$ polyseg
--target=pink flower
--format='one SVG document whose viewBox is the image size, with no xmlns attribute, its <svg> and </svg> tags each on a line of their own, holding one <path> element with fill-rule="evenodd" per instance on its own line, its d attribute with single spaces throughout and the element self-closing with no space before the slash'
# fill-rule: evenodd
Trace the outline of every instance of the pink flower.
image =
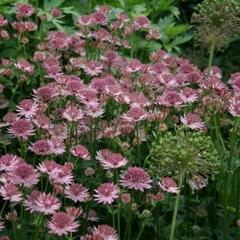
<svg viewBox="0 0 240 240">
<path fill-rule="evenodd" d="M 32 74 L 34 73 L 34 66 L 29 63 L 26 59 L 22 59 L 18 61 L 16 65 L 17 68 L 22 71 L 27 73 Z"/>
<path fill-rule="evenodd" d="M 30 165 L 25 163 L 18 165 L 13 171 L 8 173 L 7 175 L 10 182 L 16 185 L 22 185 L 26 187 L 30 188 L 37 184 L 39 180 L 38 179 L 39 175 L 35 169 Z"/>
<path fill-rule="evenodd" d="M 33 195 L 29 195 L 31 196 L 25 200 L 24 203 L 26 207 L 27 210 L 30 210 L 30 212 L 37 212 L 42 213 L 45 215 L 54 214 L 61 206 L 61 204 L 58 200 L 58 199 L 53 196 L 49 193 L 47 194 L 43 192 L 37 192 L 39 193 L 33 192 Z"/>
<path fill-rule="evenodd" d="M 125 120 L 131 123 L 134 123 L 142 121 L 146 119 L 148 115 L 149 114 L 145 112 L 143 108 L 136 104 L 136 105 L 131 106 L 131 108 L 121 117 Z"/>
<path fill-rule="evenodd" d="M 36 114 L 36 113 L 38 110 L 38 104 L 37 104 L 30 99 L 24 99 L 26 100 L 22 100 L 17 107 L 18 116 L 28 118 L 26 119 L 30 119 L 33 118 Z"/>
<path fill-rule="evenodd" d="M 0 27 L 3 27 L 7 25 L 8 24 L 8 20 L 4 18 L 4 16 L 0 14 Z"/>
<path fill-rule="evenodd" d="M 22 194 L 14 184 L 10 183 L 5 183 L 4 185 L 0 187 L 0 194 L 6 202 L 8 200 L 11 202 L 20 202 L 22 199 Z"/>
<path fill-rule="evenodd" d="M 198 94 L 197 91 L 191 88 L 184 88 L 183 91 L 182 89 L 180 94 L 182 99 L 184 103 L 191 103 L 196 102 L 198 98 Z"/>
<path fill-rule="evenodd" d="M 130 64 L 129 62 L 126 68 L 127 72 L 132 73 L 140 71 L 142 67 L 142 63 L 137 59 L 132 59 L 134 60 L 131 60 Z"/>
<path fill-rule="evenodd" d="M 178 193 L 180 191 L 179 188 L 176 183 L 173 179 L 168 177 L 163 177 L 165 178 L 161 178 L 163 179 L 158 183 L 159 185 L 164 191 L 172 193 Z"/>
<path fill-rule="evenodd" d="M 50 174 L 60 166 L 54 161 L 52 159 L 51 161 L 47 160 L 48 161 L 45 161 L 38 165 L 40 166 L 37 167 L 40 172 Z"/>
<path fill-rule="evenodd" d="M 65 151 L 65 145 L 63 140 L 57 137 L 53 137 L 55 138 L 52 138 L 50 142 L 51 142 L 52 148 L 52 153 L 56 155 L 59 155 L 64 153 Z"/>
<path fill-rule="evenodd" d="M 198 129 L 202 130 L 206 128 L 204 124 L 204 123 L 199 115 L 194 113 L 187 113 L 186 115 L 185 113 L 183 117 L 182 115 L 180 119 L 182 123 L 192 129 Z"/>
<path fill-rule="evenodd" d="M 10 128 L 9 129 L 9 133 L 16 137 L 21 139 L 21 138 L 25 140 L 29 138 L 29 137 L 33 135 L 34 129 L 33 131 L 33 127 L 32 122 L 26 119 L 19 119 L 12 123 L 12 124 Z"/>
<path fill-rule="evenodd" d="M 56 96 L 56 92 L 54 88 L 50 86 L 46 86 L 48 85 L 40 87 L 36 90 L 34 90 L 34 92 L 36 96 L 37 100 L 45 102 L 50 102 L 54 100 Z"/>
<path fill-rule="evenodd" d="M 235 96 L 230 99 L 229 112 L 235 117 L 239 117 L 240 115 L 240 96 Z"/>
<path fill-rule="evenodd" d="M 83 210 L 82 208 L 68 207 L 66 207 L 66 211 L 68 216 L 73 217 L 71 218 L 76 219 L 82 214 Z"/>
<path fill-rule="evenodd" d="M 127 160 L 127 159 L 120 154 L 111 152 L 110 150 L 104 149 L 100 151 L 98 151 L 96 159 L 100 161 L 101 164 L 104 169 L 113 169 L 122 167 L 126 165 L 128 161 Z"/>
<path fill-rule="evenodd" d="M 55 184 L 66 185 L 67 185 L 71 184 L 73 180 L 73 176 L 71 170 L 66 166 L 60 166 L 59 164 L 59 166 L 49 173 L 50 180 Z"/>
<path fill-rule="evenodd" d="M 17 3 L 16 6 L 16 13 L 17 17 L 24 18 L 29 17 L 35 13 L 35 9 L 31 4 L 21 3 Z"/>
<path fill-rule="evenodd" d="M 131 167 L 121 175 L 121 179 L 120 181 L 121 185 L 130 189 L 141 190 L 139 191 L 144 191 L 144 189 L 150 189 L 152 180 L 150 178 L 148 174 L 144 169 L 137 167 Z"/>
<path fill-rule="evenodd" d="M 65 192 L 66 197 L 70 199 L 75 202 L 86 202 L 89 198 L 90 196 L 87 188 L 85 188 L 82 184 L 74 183 L 66 187 Z"/>
<path fill-rule="evenodd" d="M 63 113 L 63 117 L 69 121 L 71 122 L 75 122 L 80 120 L 82 119 L 84 115 L 83 112 L 74 105 L 69 105 L 65 110 Z"/>
<path fill-rule="evenodd" d="M 63 50 L 68 48 L 70 41 L 70 39 L 65 32 L 55 31 L 53 31 L 48 33 L 48 38 L 50 45 L 51 48 L 56 49 L 61 49 Z"/>
<path fill-rule="evenodd" d="M 183 102 L 183 101 L 180 94 L 175 90 L 166 90 L 164 91 L 162 96 L 158 96 L 156 100 L 158 104 L 168 107 L 176 107 L 180 106 Z"/>
<path fill-rule="evenodd" d="M 134 25 L 137 29 L 144 28 L 148 27 L 150 25 L 150 21 L 149 20 L 146 16 L 142 15 L 138 16 L 137 17 L 135 20 Z"/>
<path fill-rule="evenodd" d="M 93 239 L 110 240 L 118 240 L 118 237 L 115 229 L 108 225 L 104 224 L 105 225 L 100 225 L 96 228 L 95 226 L 93 231 L 92 235 L 93 233 Z"/>
<path fill-rule="evenodd" d="M 119 191 L 117 187 L 112 183 L 103 183 L 95 190 L 96 194 L 94 195 L 95 199 L 98 203 L 102 203 L 104 205 L 108 204 L 112 204 L 116 198 L 117 199 L 119 196 Z"/>
<path fill-rule="evenodd" d="M 232 87 L 234 91 L 234 94 L 239 94 L 240 92 L 240 73 L 238 72 L 233 74 L 232 74 L 230 79 L 229 82 L 230 82 Z"/>
<path fill-rule="evenodd" d="M 14 170 L 17 166 L 17 165 L 19 162 L 19 160 L 17 156 L 16 155 L 8 154 L 4 154 L 6 155 L 2 155 L 0 159 L 0 171 L 10 171 Z"/>
<path fill-rule="evenodd" d="M 91 76 L 95 76 L 102 72 L 103 66 L 96 62 L 97 61 L 92 60 L 88 62 L 87 62 L 84 67 L 84 71 L 87 72 L 85 73 Z"/>
<path fill-rule="evenodd" d="M 69 233 L 76 232 L 79 225 L 74 219 L 65 213 L 63 212 L 57 212 L 53 214 L 50 221 L 48 221 L 47 225 L 49 229 L 49 233 L 54 234 L 59 236 L 68 235 Z"/>
<path fill-rule="evenodd" d="M 90 160 L 90 156 L 89 152 L 87 148 L 81 145 L 77 145 L 71 149 L 71 153 L 76 157 L 79 157 L 85 160 Z"/>
<path fill-rule="evenodd" d="M 85 110 L 86 115 L 91 117 L 93 118 L 97 118 L 102 116 L 104 112 L 104 110 L 101 105 L 102 104 L 97 103 L 99 102 L 93 101 L 91 102 L 89 102 L 86 106 L 84 110 Z"/>
<path fill-rule="evenodd" d="M 53 153 L 53 148 L 52 144 L 50 140 L 46 140 L 42 139 L 44 140 L 39 140 L 32 144 L 29 148 L 31 151 L 38 155 L 48 155 Z"/>
</svg>

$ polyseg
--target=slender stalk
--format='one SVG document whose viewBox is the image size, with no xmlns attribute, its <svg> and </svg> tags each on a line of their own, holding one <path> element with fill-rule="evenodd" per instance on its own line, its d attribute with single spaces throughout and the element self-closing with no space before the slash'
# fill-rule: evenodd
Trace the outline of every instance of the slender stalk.
<svg viewBox="0 0 240 240">
<path fill-rule="evenodd" d="M 213 34 L 212 36 L 210 50 L 208 64 L 208 75 L 210 75 L 210 73 L 213 61 L 214 54 L 216 42 L 215 36 Z"/>
<path fill-rule="evenodd" d="M 181 173 L 180 177 L 179 186 L 179 192 L 177 194 L 175 202 L 174 212 L 172 220 L 170 235 L 169 240 L 173 240 L 175 239 L 174 236 L 175 231 L 176 223 L 177 214 L 179 205 L 180 196 L 182 183 L 183 179 L 183 175 Z"/>
<path fill-rule="evenodd" d="M 145 220 L 141 225 L 141 227 L 136 239 L 137 240 L 139 240 L 142 235 L 143 232 L 145 227 Z"/>
<path fill-rule="evenodd" d="M 8 201 L 4 201 L 4 203 L 0 212 L 0 220 L 2 215 L 2 214 L 6 206 L 7 202 Z"/>
</svg>

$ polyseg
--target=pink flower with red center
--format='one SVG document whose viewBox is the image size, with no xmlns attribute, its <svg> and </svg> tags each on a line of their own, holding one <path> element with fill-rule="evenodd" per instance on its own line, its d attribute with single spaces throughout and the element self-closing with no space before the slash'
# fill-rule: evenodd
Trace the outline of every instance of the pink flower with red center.
<svg viewBox="0 0 240 240">
<path fill-rule="evenodd" d="M 92 15 L 81 15 L 78 19 L 78 25 L 87 26 L 91 25 L 93 21 Z"/>
<path fill-rule="evenodd" d="M 57 212 L 53 214 L 50 221 L 48 221 L 47 225 L 49 229 L 49 233 L 54 234 L 59 236 L 68 235 L 69 233 L 76 232 L 79 225 L 74 219 L 67 214 L 63 212 Z"/>
<path fill-rule="evenodd" d="M 68 36 L 65 32 L 55 31 L 53 31 L 48 33 L 48 37 L 49 43 L 51 48 L 56 49 L 61 49 L 63 50 L 68 48 L 70 42 L 70 38 Z"/>
<path fill-rule="evenodd" d="M 100 11 L 97 11 L 93 13 L 92 16 L 92 23 L 97 24 L 104 25 L 106 23 L 107 19 L 106 14 L 104 14 L 104 13 Z"/>
<path fill-rule="evenodd" d="M 164 179 L 163 177 L 159 183 L 158 183 L 161 189 L 167 192 L 174 193 L 178 193 L 180 191 L 179 188 L 174 180 L 174 179 L 168 177 L 164 177 Z"/>
<path fill-rule="evenodd" d="M 5 154 L 0 157 L 0 171 L 8 171 L 6 172 L 14 170 L 17 166 L 19 162 L 19 158 L 15 155 L 9 154 Z"/>
<path fill-rule="evenodd" d="M 38 155 L 48 155 L 53 153 L 53 148 L 52 144 L 50 140 L 46 140 L 42 139 L 44 140 L 39 140 L 32 144 L 29 148 L 31 151 Z"/>
<path fill-rule="evenodd" d="M 66 125 L 62 124 L 52 124 L 49 130 L 49 134 L 50 133 L 52 137 L 56 137 L 63 140 L 68 138 L 67 137 L 68 134 Z"/>
<path fill-rule="evenodd" d="M 16 65 L 17 68 L 22 71 L 27 73 L 32 74 L 34 73 L 34 66 L 29 63 L 26 59 L 22 59 L 18 61 Z"/>
<path fill-rule="evenodd" d="M 39 128 L 45 129 L 49 129 L 50 125 L 51 125 L 51 121 L 49 117 L 48 117 L 42 113 L 37 112 L 34 118 L 33 120 L 32 118 L 32 122 Z"/>
<path fill-rule="evenodd" d="M 161 35 L 159 31 L 155 29 L 151 29 L 153 28 L 149 29 L 148 34 L 146 36 L 146 40 L 153 40 L 151 39 L 156 40 L 157 40 L 161 38 Z"/>
<path fill-rule="evenodd" d="M 25 140 L 29 138 L 29 137 L 33 135 L 34 129 L 33 131 L 33 126 L 30 120 L 24 119 L 19 119 L 12 123 L 12 124 L 8 131 L 10 134 L 20 139 L 24 139 Z"/>
<path fill-rule="evenodd" d="M 76 219 L 82 214 L 83 210 L 82 208 L 68 207 L 66 207 L 66 209 L 67 215 L 74 219 Z"/>
<path fill-rule="evenodd" d="M 75 202 L 85 202 L 89 199 L 90 195 L 87 188 L 85 188 L 82 184 L 74 183 L 66 187 L 65 192 L 66 198 L 68 198 Z"/>
<path fill-rule="evenodd" d="M 130 61 L 132 62 L 129 62 L 126 68 L 127 72 L 132 73 L 140 71 L 142 67 L 142 63 L 137 59 L 133 59 L 133 60 Z"/>
<path fill-rule="evenodd" d="M 68 91 L 72 94 L 76 94 L 80 92 L 84 87 L 85 85 L 81 82 L 79 78 L 75 76 L 69 76 L 66 83 L 66 87 L 67 91 Z"/>
<path fill-rule="evenodd" d="M 104 224 L 105 225 L 100 225 L 96 228 L 95 226 L 93 231 L 92 235 L 93 233 L 93 239 L 110 240 L 118 240 L 118 237 L 115 229 L 108 225 Z"/>
<path fill-rule="evenodd" d="M 12 112 L 8 112 L 3 118 L 3 121 L 7 123 L 7 124 L 11 124 L 15 122 L 17 120 L 18 120 L 17 114 Z"/>
<path fill-rule="evenodd" d="M 8 173 L 8 177 L 11 183 L 15 184 L 16 185 L 22 185 L 26 187 L 30 188 L 37 184 L 39 180 L 39 178 L 38 180 L 39 175 L 35 169 L 30 165 L 25 163 L 18 165 L 13 171 Z"/>
<path fill-rule="evenodd" d="M 144 15 L 140 15 L 139 17 L 138 15 L 133 24 L 134 29 L 137 30 L 144 28 L 145 28 L 149 27 L 150 23 L 149 19 L 145 16 Z"/>
<path fill-rule="evenodd" d="M 31 4 L 23 3 L 17 3 L 16 6 L 16 13 L 17 17 L 22 18 L 24 18 L 29 17 L 35 13 L 35 9 Z"/>
<path fill-rule="evenodd" d="M 100 163 L 104 169 L 114 169 L 119 168 L 124 166 L 128 163 L 127 159 L 120 154 L 111 152 L 111 151 L 107 149 L 102 149 L 104 150 L 98 151 L 96 159 L 100 161 Z"/>
<path fill-rule="evenodd" d="M 238 117 L 240 116 L 240 96 L 235 96 L 230 99 L 229 112 L 233 115 L 231 116 Z"/>
<path fill-rule="evenodd" d="M 144 189 L 150 189 L 152 180 L 150 178 L 148 174 L 144 169 L 137 167 L 131 167 L 121 175 L 121 179 L 120 181 L 121 185 L 130 189 L 144 191 Z"/>
<path fill-rule="evenodd" d="M 195 90 L 191 88 L 187 87 L 188 88 L 184 88 L 183 91 L 182 89 L 180 94 L 182 99 L 184 103 L 191 103 L 196 102 L 198 98 L 198 94 L 197 90 Z"/>
<path fill-rule="evenodd" d="M 129 110 L 122 116 L 123 119 L 129 122 L 134 123 L 142 121 L 146 119 L 148 115 L 149 114 L 145 112 L 143 108 L 138 105 L 135 105 L 131 106 Z"/>
<path fill-rule="evenodd" d="M 38 211 L 38 207 L 36 203 L 36 201 L 40 195 L 42 193 L 39 191 L 35 190 L 33 191 L 32 191 L 30 195 L 29 194 L 25 200 L 24 200 L 23 204 L 26 209 L 26 210 L 30 211 L 30 213 L 36 212 Z"/>
<path fill-rule="evenodd" d="M 238 72 L 233 74 L 232 74 L 229 82 L 230 82 L 231 85 L 234 91 L 234 94 L 238 94 L 239 96 L 240 90 L 240 73 Z"/>
<path fill-rule="evenodd" d="M 55 184 L 66 185 L 68 185 L 72 183 L 73 179 L 72 171 L 69 167 L 65 166 L 60 166 L 59 164 L 59 166 L 49 173 L 50 180 Z"/>
<path fill-rule="evenodd" d="M 59 155 L 64 153 L 65 151 L 65 145 L 63 140 L 57 137 L 53 137 L 55 138 L 52 138 L 50 142 L 51 142 L 52 148 L 52 153 L 56 155 Z"/>
<path fill-rule="evenodd" d="M 159 105 L 162 105 L 168 107 L 176 107 L 180 106 L 183 102 L 183 101 L 180 94 L 175 90 L 165 90 L 162 95 L 163 96 L 158 96 L 156 100 Z"/>
<path fill-rule="evenodd" d="M 102 72 L 103 68 L 103 66 L 97 62 L 93 60 L 92 60 L 88 62 L 87 62 L 84 67 L 84 69 L 85 73 L 91 76 L 96 76 Z"/>
<path fill-rule="evenodd" d="M 4 185 L 0 187 L 0 194 L 6 202 L 8 200 L 11 202 L 20 202 L 22 199 L 22 194 L 14 184 L 10 183 L 5 183 Z"/>
<path fill-rule="evenodd" d="M 8 24 L 8 20 L 4 18 L 4 16 L 0 14 L 0 27 L 3 27 L 7 25 Z"/>
<path fill-rule="evenodd" d="M 47 194 L 43 192 L 42 194 L 42 191 L 36 199 L 35 202 L 37 208 L 37 212 L 43 213 L 44 215 L 53 214 L 61 207 L 61 204 L 58 200 L 58 199 L 53 196 L 49 193 Z"/>
<path fill-rule="evenodd" d="M 82 119 L 84 115 L 82 111 L 74 105 L 72 104 L 68 106 L 63 113 L 63 117 L 69 121 L 71 122 L 75 122 L 80 120 Z"/>
<path fill-rule="evenodd" d="M 40 166 L 37 167 L 40 172 L 50 174 L 60 166 L 54 161 L 52 160 L 49 160 L 45 161 L 38 165 Z"/>
<path fill-rule="evenodd" d="M 90 102 L 86 105 L 84 110 L 87 116 L 89 116 L 93 118 L 97 118 L 102 116 L 104 112 L 104 109 L 103 109 L 101 104 L 95 101 L 91 101 L 93 102 Z"/>
<path fill-rule="evenodd" d="M 117 199 L 119 196 L 119 191 L 117 187 L 112 183 L 103 183 L 95 190 L 96 194 L 94 194 L 95 200 L 96 202 L 101 203 L 104 205 L 108 204 L 112 204 L 116 198 Z"/>
<path fill-rule="evenodd" d="M 71 153 L 76 157 L 79 157 L 85 160 L 90 160 L 90 155 L 88 150 L 85 146 L 79 145 L 77 145 L 71 149 Z"/>
<path fill-rule="evenodd" d="M 36 96 L 37 100 L 44 102 L 50 102 L 54 100 L 56 96 L 56 92 L 54 88 L 50 86 L 46 86 L 48 85 L 40 87 L 36 90 L 34 90 L 34 92 Z"/>
<path fill-rule="evenodd" d="M 199 115 L 194 113 L 187 113 L 186 115 L 185 113 L 183 117 L 182 115 L 180 119 L 182 123 L 192 129 L 197 129 L 204 130 L 206 128 L 204 124 L 204 123 Z"/>
<path fill-rule="evenodd" d="M 38 110 L 38 104 L 33 101 L 30 99 L 24 99 L 26 100 L 22 100 L 17 107 L 17 110 L 15 110 L 19 113 L 17 115 L 21 117 L 25 117 L 25 118 L 29 119 L 33 118 L 36 114 L 36 113 Z"/>
</svg>

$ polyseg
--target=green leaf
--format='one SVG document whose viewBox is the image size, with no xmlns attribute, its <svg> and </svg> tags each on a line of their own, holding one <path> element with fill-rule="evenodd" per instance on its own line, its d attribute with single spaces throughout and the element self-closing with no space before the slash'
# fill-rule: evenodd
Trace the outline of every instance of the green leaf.
<svg viewBox="0 0 240 240">
<path fill-rule="evenodd" d="M 45 0 L 44 3 L 44 10 L 49 12 L 50 11 L 52 10 L 50 9 L 57 8 L 62 5 L 65 0 Z"/>
<path fill-rule="evenodd" d="M 180 36 L 178 36 L 170 43 L 174 46 L 180 45 L 189 41 L 193 38 L 194 34 L 190 33 L 186 34 Z"/>
</svg>

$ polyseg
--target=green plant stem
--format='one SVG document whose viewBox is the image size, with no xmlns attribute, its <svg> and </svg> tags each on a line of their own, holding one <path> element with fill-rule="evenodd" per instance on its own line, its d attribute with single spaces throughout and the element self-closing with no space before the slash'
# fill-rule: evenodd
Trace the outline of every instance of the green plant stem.
<svg viewBox="0 0 240 240">
<path fill-rule="evenodd" d="M 173 217 L 172 220 L 170 235 L 169 240 L 174 240 L 174 235 L 175 231 L 176 223 L 177 214 L 179 205 L 180 196 L 181 192 L 181 188 L 183 179 L 183 175 L 181 173 L 179 183 L 179 192 L 177 194 L 175 202 L 174 211 Z"/>
<path fill-rule="evenodd" d="M 136 239 L 137 240 L 139 240 L 142 235 L 143 232 L 145 227 L 145 220 L 141 225 L 141 227 Z"/>
<path fill-rule="evenodd" d="M 211 68 L 213 63 L 214 52 L 215 50 L 216 40 L 214 35 L 212 35 L 210 50 L 208 64 L 208 75 L 210 75 Z"/>
<path fill-rule="evenodd" d="M 0 220 L 2 215 L 2 214 L 6 206 L 7 202 L 8 201 L 4 201 L 4 203 L 0 212 Z"/>
</svg>

